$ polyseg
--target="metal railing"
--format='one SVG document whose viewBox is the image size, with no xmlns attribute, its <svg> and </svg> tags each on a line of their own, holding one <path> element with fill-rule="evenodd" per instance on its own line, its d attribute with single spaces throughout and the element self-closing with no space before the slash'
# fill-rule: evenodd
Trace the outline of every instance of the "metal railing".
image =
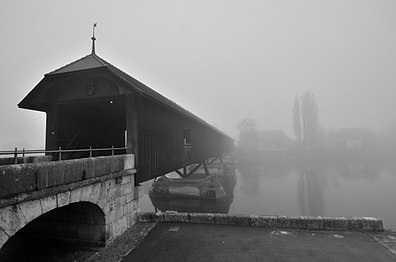
<svg viewBox="0 0 396 262">
<path fill-rule="evenodd" d="M 22 150 L 18 150 L 16 146 L 14 150 L 8 151 L 0 151 L 0 156 L 3 155 L 13 155 L 15 165 L 16 164 L 18 163 L 18 157 L 20 154 L 23 158 L 24 157 L 29 154 L 58 154 L 58 161 L 62 160 L 62 154 L 66 153 L 70 153 L 89 152 L 89 157 L 93 157 L 93 152 L 108 151 L 112 150 L 111 151 L 111 155 L 113 156 L 114 155 L 116 151 L 122 150 L 126 150 L 132 148 L 127 146 L 123 147 L 115 147 L 113 146 L 109 148 L 92 148 L 92 146 L 91 146 L 87 149 L 63 149 L 60 147 L 56 150 L 26 150 L 24 147 Z"/>
</svg>

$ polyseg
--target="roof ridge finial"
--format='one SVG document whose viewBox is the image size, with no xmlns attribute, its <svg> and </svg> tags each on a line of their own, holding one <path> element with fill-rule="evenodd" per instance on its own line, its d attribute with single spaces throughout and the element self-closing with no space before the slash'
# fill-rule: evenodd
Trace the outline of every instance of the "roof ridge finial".
<svg viewBox="0 0 396 262">
<path fill-rule="evenodd" d="M 97 23 L 94 23 L 93 28 L 93 35 L 91 39 L 92 41 L 92 54 L 95 54 L 95 39 L 96 41 L 95 34 L 95 28 L 97 25 Z"/>
</svg>

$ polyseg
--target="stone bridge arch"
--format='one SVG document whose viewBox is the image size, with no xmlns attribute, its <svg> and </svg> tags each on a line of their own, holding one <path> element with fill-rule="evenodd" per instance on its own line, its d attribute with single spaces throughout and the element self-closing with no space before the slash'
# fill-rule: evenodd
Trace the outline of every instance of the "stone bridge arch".
<svg viewBox="0 0 396 262">
<path fill-rule="evenodd" d="M 66 239 L 70 242 L 80 242 L 98 245 L 104 245 L 106 241 L 105 228 L 106 224 L 104 212 L 98 205 L 88 201 L 74 202 L 61 207 L 50 207 L 45 213 L 37 212 L 31 213 L 31 210 L 27 210 L 25 205 L 17 205 L 10 208 L 14 210 L 8 210 L 7 225 L 1 225 L 9 238 L 6 243 L 15 236 L 19 234 L 23 231 L 23 235 L 35 236 L 39 238 L 54 239 Z M 38 204 L 38 200 L 30 203 L 28 208 L 35 209 L 43 206 L 33 206 Z"/>
<path fill-rule="evenodd" d="M 76 202 L 62 207 L 53 209 L 32 220 L 10 237 L 0 250 L 0 261 L 23 261 L 31 257 L 35 257 L 52 246 L 48 247 L 48 243 L 64 247 L 64 244 L 76 246 L 76 245 L 93 246 L 104 246 L 106 242 L 106 229 L 105 216 L 101 208 L 97 205 L 90 202 Z"/>
<path fill-rule="evenodd" d="M 122 172 L 106 175 L 99 178 L 93 178 L 65 186 L 56 187 L 46 191 L 44 195 L 42 192 L 34 192 L 33 194 L 21 195 L 16 198 L 15 203 L 0 208 L 0 253 L 2 248 L 13 236 L 26 227 L 40 228 L 40 224 L 45 220 L 53 223 L 60 218 L 63 214 L 70 213 L 69 219 L 74 223 L 73 227 L 79 227 L 81 232 L 73 237 L 70 235 L 71 241 L 77 241 L 79 240 L 96 244 L 104 245 L 123 233 L 136 222 L 137 212 L 137 199 L 135 198 L 134 177 L 134 171 L 129 172 Z M 18 201 L 18 198 L 36 198 L 28 201 Z M 80 220 L 90 220 L 90 223 L 81 223 L 78 226 Z M 63 221 L 58 221 L 60 226 Z M 37 195 L 43 195 L 40 197 L 34 197 Z M 56 237 L 55 233 L 52 237 Z M 45 232 L 49 234 L 52 232 Z"/>
</svg>

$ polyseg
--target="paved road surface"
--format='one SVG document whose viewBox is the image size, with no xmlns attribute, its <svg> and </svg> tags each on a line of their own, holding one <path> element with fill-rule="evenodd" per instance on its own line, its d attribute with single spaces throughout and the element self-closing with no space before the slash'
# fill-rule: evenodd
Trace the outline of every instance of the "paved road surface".
<svg viewBox="0 0 396 262">
<path fill-rule="evenodd" d="M 142 243 L 124 258 L 122 262 L 143 261 L 251 261 L 377 261 L 396 261 L 396 257 L 385 248 L 379 244 L 368 234 L 356 232 L 326 232 L 273 229 L 269 228 L 198 224 L 180 223 L 159 223 L 152 230 Z"/>
</svg>

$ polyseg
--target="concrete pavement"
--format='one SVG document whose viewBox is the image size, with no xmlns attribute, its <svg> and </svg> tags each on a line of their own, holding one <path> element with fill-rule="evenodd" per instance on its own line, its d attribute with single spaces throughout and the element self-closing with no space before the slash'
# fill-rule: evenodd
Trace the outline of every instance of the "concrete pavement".
<svg viewBox="0 0 396 262">
<path fill-rule="evenodd" d="M 123 262 L 136 261 L 396 261 L 396 257 L 383 246 L 378 243 L 369 233 L 345 231 L 312 231 L 295 229 L 223 225 L 167 222 L 163 222 L 156 225 L 138 247 L 124 257 Z"/>
</svg>

